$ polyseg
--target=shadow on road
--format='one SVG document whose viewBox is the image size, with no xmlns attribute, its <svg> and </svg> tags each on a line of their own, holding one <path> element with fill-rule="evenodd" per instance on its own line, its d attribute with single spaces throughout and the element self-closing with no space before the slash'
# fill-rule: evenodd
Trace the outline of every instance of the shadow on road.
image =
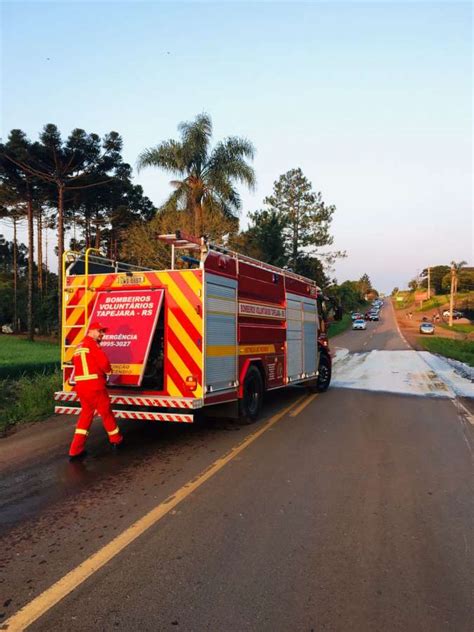
<svg viewBox="0 0 474 632">
<path fill-rule="evenodd" d="M 17 469 L 12 468 L 2 475 L 0 485 L 0 536 L 17 523 L 36 516 L 43 509 L 87 490 L 90 497 L 97 493 L 103 493 L 103 487 L 109 485 L 116 487 L 117 483 L 126 481 L 129 472 L 145 466 L 146 462 L 158 459 L 162 463 L 170 463 L 184 452 L 205 449 L 212 445 L 224 435 L 232 434 L 230 441 L 235 442 L 254 431 L 264 419 L 299 397 L 304 390 L 296 387 L 273 392 L 267 399 L 261 420 L 249 426 L 242 426 L 236 421 L 222 417 L 202 416 L 195 424 L 186 424 L 119 420 L 124 437 L 123 449 L 115 453 L 110 449 L 99 419 L 95 419 L 87 445 L 88 455 L 84 461 L 71 463 L 67 459 L 68 442 L 64 442 L 64 432 L 62 438 L 64 445 L 51 446 L 44 453 L 33 457 Z M 32 433 L 41 433 L 41 424 L 30 427 Z"/>
</svg>

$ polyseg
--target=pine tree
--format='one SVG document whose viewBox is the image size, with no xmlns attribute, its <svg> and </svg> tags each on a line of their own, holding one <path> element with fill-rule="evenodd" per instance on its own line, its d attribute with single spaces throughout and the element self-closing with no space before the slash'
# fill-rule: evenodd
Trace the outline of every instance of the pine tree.
<svg viewBox="0 0 474 632">
<path fill-rule="evenodd" d="M 299 268 L 299 262 L 316 253 L 318 247 L 329 245 L 333 244 L 333 237 L 328 233 L 335 209 L 335 205 L 325 205 L 320 192 L 313 192 L 311 183 L 304 175 L 301 169 L 297 168 L 289 171 L 281 176 L 274 184 L 273 194 L 265 198 L 264 202 L 269 208 L 269 212 L 278 213 L 284 224 L 283 235 L 287 257 L 290 265 L 297 272 Z"/>
</svg>

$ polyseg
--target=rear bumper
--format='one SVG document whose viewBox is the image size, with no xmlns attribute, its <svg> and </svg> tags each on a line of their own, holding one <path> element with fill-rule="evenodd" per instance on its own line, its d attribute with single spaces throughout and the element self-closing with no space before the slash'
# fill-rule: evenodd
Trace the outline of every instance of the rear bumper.
<svg viewBox="0 0 474 632">
<path fill-rule="evenodd" d="M 137 420 L 170 422 L 193 423 L 195 415 L 170 412 L 156 412 L 148 411 L 126 410 L 116 410 L 112 410 L 115 418 Z M 55 414 L 64 414 L 77 415 L 81 412 L 81 408 L 78 406 L 55 406 Z"/>
<path fill-rule="evenodd" d="M 196 398 L 178 398 L 149 395 L 144 394 L 139 396 L 135 396 L 128 393 L 108 393 L 113 407 L 112 411 L 115 417 L 121 419 L 189 423 L 193 423 L 194 419 L 193 411 L 202 408 L 204 403 L 202 399 Z M 80 403 L 77 393 L 60 391 L 54 394 L 54 400 L 62 403 L 55 406 L 55 414 L 78 415 L 81 410 Z"/>
<path fill-rule="evenodd" d="M 203 399 L 199 398 L 178 398 L 163 396 L 148 395 L 144 394 L 139 396 L 131 395 L 128 393 L 116 393 L 108 392 L 112 405 L 143 406 L 178 409 L 195 409 L 202 408 L 204 404 Z M 56 401 L 79 402 L 78 393 L 72 392 L 59 391 L 54 393 L 54 398 Z"/>
</svg>

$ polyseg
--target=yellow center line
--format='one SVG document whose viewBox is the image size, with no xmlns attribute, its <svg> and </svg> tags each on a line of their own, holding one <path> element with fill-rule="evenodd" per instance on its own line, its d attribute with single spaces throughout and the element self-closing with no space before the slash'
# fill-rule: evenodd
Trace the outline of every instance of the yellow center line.
<svg viewBox="0 0 474 632">
<path fill-rule="evenodd" d="M 294 402 L 272 417 L 258 430 L 249 436 L 223 456 L 218 459 L 201 474 L 187 483 L 173 494 L 129 527 L 110 542 L 72 570 L 41 594 L 23 607 L 3 624 L 1 629 L 11 632 L 22 631 L 37 620 L 122 551 L 212 477 L 226 465 L 292 410 L 294 406 L 299 404 L 297 411 L 301 408 L 300 402 L 307 396 L 302 396 Z"/>
<path fill-rule="evenodd" d="M 289 416 L 291 417 L 295 417 L 308 405 L 318 396 L 318 393 L 316 393 L 311 395 L 301 403 L 298 407 L 291 411 Z"/>
</svg>

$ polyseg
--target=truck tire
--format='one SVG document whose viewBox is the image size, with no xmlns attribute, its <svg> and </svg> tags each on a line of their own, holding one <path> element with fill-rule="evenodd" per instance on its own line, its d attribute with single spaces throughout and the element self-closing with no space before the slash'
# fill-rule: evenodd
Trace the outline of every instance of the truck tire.
<svg viewBox="0 0 474 632">
<path fill-rule="evenodd" d="M 315 390 L 317 392 L 324 392 L 328 390 L 331 380 L 331 361 L 329 357 L 325 353 L 321 353 L 319 361 L 318 376 L 316 383 Z"/>
<path fill-rule="evenodd" d="M 260 372 L 256 366 L 250 366 L 245 377 L 243 387 L 243 397 L 239 401 L 239 422 L 242 424 L 250 424 L 256 421 L 261 411 L 264 390 L 262 377 Z"/>
</svg>

